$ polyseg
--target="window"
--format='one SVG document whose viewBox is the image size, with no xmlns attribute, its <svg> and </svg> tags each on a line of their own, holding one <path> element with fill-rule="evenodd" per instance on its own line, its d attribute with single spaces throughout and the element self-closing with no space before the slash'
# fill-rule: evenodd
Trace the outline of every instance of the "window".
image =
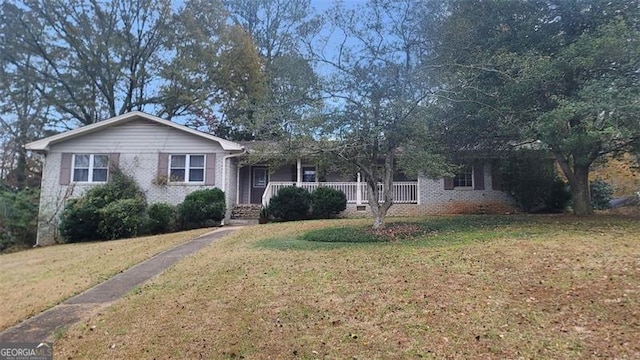
<svg viewBox="0 0 640 360">
<path fill-rule="evenodd" d="M 453 180 L 453 187 L 472 187 L 473 185 L 472 167 L 466 164 L 462 169 L 458 171 Z"/>
<path fill-rule="evenodd" d="M 304 166 L 306 167 L 302 167 L 302 181 L 305 182 L 316 182 L 316 169 L 317 168 L 308 166 L 310 167 Z"/>
<path fill-rule="evenodd" d="M 256 188 L 265 188 L 267 185 L 267 168 L 261 167 L 257 167 L 253 168 L 253 187 Z"/>
<path fill-rule="evenodd" d="M 72 173 L 74 182 L 105 182 L 108 180 L 109 156 L 105 154 L 75 154 L 73 157 L 73 166 Z"/>
<path fill-rule="evenodd" d="M 205 166 L 205 155 L 171 155 L 170 159 L 169 180 L 171 182 L 193 182 L 200 183 L 204 182 Z"/>
</svg>

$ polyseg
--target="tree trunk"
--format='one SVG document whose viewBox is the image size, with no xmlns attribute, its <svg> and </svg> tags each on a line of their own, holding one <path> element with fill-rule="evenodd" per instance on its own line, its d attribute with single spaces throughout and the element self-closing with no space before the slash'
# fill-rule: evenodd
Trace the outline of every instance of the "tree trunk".
<svg viewBox="0 0 640 360">
<path fill-rule="evenodd" d="M 373 223 L 372 227 L 374 230 L 383 229 L 384 229 L 385 223 L 385 218 L 386 214 L 383 214 L 377 207 L 372 207 L 373 217 Z"/>
<path fill-rule="evenodd" d="M 379 195 L 378 188 L 377 184 L 372 184 L 371 181 L 367 181 L 368 192 L 367 190 L 369 204 L 370 206 L 373 218 L 373 223 L 372 227 L 374 230 L 383 229 L 386 215 L 386 210 L 379 203 Z"/>
<path fill-rule="evenodd" d="M 580 166 L 576 165 L 573 172 L 573 176 L 570 182 L 574 215 L 589 215 L 593 213 L 593 208 L 591 202 L 589 180 L 588 176 L 589 174 L 589 166 Z"/>
<path fill-rule="evenodd" d="M 380 204 L 379 188 L 377 183 L 371 181 L 367 181 L 368 191 L 368 198 L 373 217 L 373 230 L 383 229 L 385 226 L 385 218 L 389 209 L 393 204 L 394 197 L 393 188 L 393 178 L 394 166 L 393 168 L 394 160 L 393 155 L 388 155 L 385 159 L 385 172 L 383 180 L 383 187 L 384 201 Z"/>
<path fill-rule="evenodd" d="M 589 215 L 593 213 L 593 208 L 591 203 L 589 177 L 589 170 L 591 162 L 586 161 L 574 154 L 573 169 L 572 169 L 569 161 L 561 152 L 553 152 L 562 170 L 569 182 L 571 189 L 573 211 L 575 215 Z M 577 158 L 582 161 L 576 161 Z"/>
<path fill-rule="evenodd" d="M 379 193 L 377 183 L 374 189 L 371 183 L 367 182 L 368 190 L 368 197 L 369 203 L 373 217 L 373 223 L 372 227 L 374 230 L 383 229 L 385 226 L 385 220 L 388 210 L 392 206 L 392 201 L 388 198 L 386 186 L 383 186 L 385 193 L 385 201 L 381 205 L 379 202 Z"/>
</svg>

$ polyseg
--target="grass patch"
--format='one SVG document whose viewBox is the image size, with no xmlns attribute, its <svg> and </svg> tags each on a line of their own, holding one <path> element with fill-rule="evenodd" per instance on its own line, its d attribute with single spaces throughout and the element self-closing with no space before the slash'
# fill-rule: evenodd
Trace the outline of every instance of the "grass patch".
<svg viewBox="0 0 640 360">
<path fill-rule="evenodd" d="M 25 251 L 0 255 L 0 327 L 0 331 L 41 312 L 101 282 L 126 269 L 163 251 L 207 232 L 212 229 L 199 229 L 186 232 L 111 241 L 84 243 L 66 244 L 33 249 Z"/>
<path fill-rule="evenodd" d="M 368 220 L 309 221 L 246 227 L 180 262 L 109 309 L 86 320 L 83 325 L 72 327 L 55 345 L 56 358 L 301 358 L 364 359 L 387 358 L 639 358 L 640 308 L 640 226 L 637 219 L 603 217 L 523 216 L 499 219 L 470 217 L 430 218 L 415 221 L 418 225 L 432 226 L 428 239 L 443 239 L 454 246 L 424 246 L 425 239 L 379 243 L 322 243 L 299 240 L 305 233 L 327 227 L 360 227 L 368 225 Z M 313 251 L 278 251 L 259 245 L 270 239 L 282 239 L 281 244 L 294 241 L 317 246 Z M 91 331 L 91 326 L 98 326 L 101 331 Z"/>
<path fill-rule="evenodd" d="M 315 250 L 332 249 L 360 244 L 377 243 L 409 242 L 417 246 L 436 246 L 459 245 L 486 241 L 497 237 L 520 238 L 537 235 L 553 231 L 553 222 L 559 217 L 537 217 L 535 223 L 531 223 L 526 216 L 461 216 L 433 217 L 421 219 L 409 219 L 405 218 L 391 219 L 385 228 L 380 230 L 372 230 L 370 223 L 347 224 L 341 223 L 300 233 L 295 237 L 274 237 L 258 242 L 257 245 L 265 248 L 281 250 Z"/>
<path fill-rule="evenodd" d="M 397 241 L 411 238 L 419 235 L 424 234 L 424 230 L 418 225 L 414 223 L 402 223 L 398 222 L 390 224 L 383 229 L 374 230 L 369 226 L 331 227 L 320 229 L 310 231 L 302 235 L 301 239 L 307 241 L 338 243 L 360 243 L 383 242 Z"/>
</svg>

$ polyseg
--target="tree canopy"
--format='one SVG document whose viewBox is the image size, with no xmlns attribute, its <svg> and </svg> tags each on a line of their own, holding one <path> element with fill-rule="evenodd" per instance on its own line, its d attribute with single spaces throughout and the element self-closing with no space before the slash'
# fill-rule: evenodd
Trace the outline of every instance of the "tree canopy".
<svg viewBox="0 0 640 360">
<path fill-rule="evenodd" d="M 366 179 L 377 226 L 383 226 L 385 213 L 393 203 L 392 178 L 397 171 L 436 177 L 450 172 L 443 147 L 496 149 L 529 142 L 553 153 L 571 186 L 575 213 L 590 214 L 588 175 L 591 165 L 605 155 L 640 149 L 639 99 L 640 79 L 640 0 L 506 0 L 467 1 L 371 0 L 360 6 L 347 6 L 337 1 L 324 15 L 315 13 L 309 0 L 296 1 L 274 0 L 187 0 L 178 4 L 165 0 L 116 0 L 107 2 L 75 0 L 22 0 L 0 4 L 0 121 L 2 148 L 0 175 L 12 189 L 37 182 L 37 164 L 28 158 L 23 144 L 48 134 L 88 124 L 133 110 L 141 110 L 197 126 L 233 140 L 290 140 L 313 145 L 315 152 L 337 161 L 346 173 L 360 172 Z"/>
<path fill-rule="evenodd" d="M 492 0 L 483 2 L 451 1 L 442 6 L 447 15 L 431 28 L 437 39 L 435 49 L 442 72 L 441 98 L 448 126 L 458 138 L 468 143 L 473 139 L 490 144 L 511 144 L 537 141 L 553 153 L 570 184 L 573 198 L 573 207 L 576 214 L 591 214 L 588 177 L 590 166 L 604 155 L 627 150 L 640 139 L 639 109 L 640 27 L 640 4 L 636 1 L 575 0 L 571 1 L 507 1 Z"/>
<path fill-rule="evenodd" d="M 330 37 L 320 38 L 309 46 L 316 62 L 327 73 L 322 84 L 323 91 L 328 100 L 325 117 L 310 130 L 320 141 L 316 144 L 318 152 L 327 155 L 345 171 L 353 173 L 360 172 L 367 184 L 369 205 L 372 211 L 374 228 L 384 227 L 385 215 L 394 202 L 393 178 L 399 169 L 414 176 L 421 173 L 435 177 L 450 173 L 447 162 L 440 149 L 437 135 L 430 126 L 429 110 L 434 84 L 431 79 L 427 60 L 431 55 L 420 36 L 419 27 L 421 20 L 418 1 L 407 0 L 403 1 L 372 0 L 357 9 L 348 9 L 338 5 L 326 14 L 330 28 Z"/>
</svg>

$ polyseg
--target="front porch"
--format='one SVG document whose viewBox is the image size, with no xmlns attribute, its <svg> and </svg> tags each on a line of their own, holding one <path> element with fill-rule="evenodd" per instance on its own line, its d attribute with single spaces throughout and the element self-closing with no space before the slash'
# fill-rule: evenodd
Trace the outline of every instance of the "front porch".
<svg viewBox="0 0 640 360">
<path fill-rule="evenodd" d="M 335 189 L 343 192 L 346 196 L 348 204 L 363 205 L 369 203 L 367 183 L 362 182 L 269 182 L 267 185 L 262 197 L 262 204 L 266 206 L 272 197 L 276 195 L 280 189 L 289 186 L 297 186 L 305 189 L 310 192 L 312 192 L 319 187 L 326 187 Z M 419 193 L 418 181 L 408 182 L 393 182 L 394 203 L 399 204 L 418 204 Z M 379 184 L 379 201 L 384 201 L 383 184 Z"/>
<path fill-rule="evenodd" d="M 297 186 L 312 192 L 319 187 L 329 187 L 343 192 L 346 196 L 348 204 L 357 206 L 369 204 L 367 184 L 359 173 L 351 176 L 334 171 L 321 169 L 311 161 L 299 159 L 296 164 L 280 166 L 276 168 L 270 167 L 266 164 L 256 164 L 237 167 L 237 205 L 247 209 L 252 205 L 268 205 L 271 198 L 277 194 L 280 189 L 289 186 Z M 418 204 L 420 198 L 418 181 L 411 181 L 399 173 L 394 179 L 393 189 L 394 195 L 394 204 Z M 380 201 L 384 200 L 383 185 L 379 183 L 380 195 Z"/>
</svg>

